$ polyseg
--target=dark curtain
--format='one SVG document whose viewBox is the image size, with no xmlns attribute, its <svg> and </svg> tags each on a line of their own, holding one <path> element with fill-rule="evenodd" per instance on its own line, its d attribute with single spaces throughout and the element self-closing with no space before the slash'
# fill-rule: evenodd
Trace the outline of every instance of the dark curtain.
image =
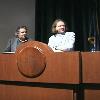
<svg viewBox="0 0 100 100">
<path fill-rule="evenodd" d="M 100 2 L 99 0 L 36 0 L 36 14 L 35 19 L 36 17 L 35 24 L 35 40 L 40 41 L 46 43 L 48 43 L 48 40 L 51 35 L 50 33 L 51 31 L 51 26 L 54 20 L 58 18 L 65 20 L 68 25 L 69 31 L 72 31 L 76 33 L 76 37 L 75 48 L 76 51 L 88 51 L 89 49 L 88 37 L 89 35 L 89 25 L 90 11 L 90 7 L 91 7 L 95 8 L 96 6 L 95 5 L 97 4 L 97 14 L 99 17 L 97 18 L 100 18 L 100 13 L 99 15 L 100 10 L 98 6 L 99 6 Z M 98 25 L 99 27 L 99 23 L 100 19 L 98 19 Z M 99 40 L 98 44 L 100 44 L 100 38 Z M 99 37 L 100 37 L 100 35 L 98 35 Z M 97 49 L 100 50 L 100 48 Z"/>
</svg>

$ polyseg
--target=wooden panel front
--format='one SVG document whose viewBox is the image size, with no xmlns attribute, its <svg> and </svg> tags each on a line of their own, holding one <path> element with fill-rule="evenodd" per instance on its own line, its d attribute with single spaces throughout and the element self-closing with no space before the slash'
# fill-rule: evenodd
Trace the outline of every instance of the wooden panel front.
<svg viewBox="0 0 100 100">
<path fill-rule="evenodd" d="M 76 94 L 75 90 L 76 88 L 76 84 L 79 84 L 80 80 L 79 79 L 79 68 L 80 64 L 79 60 L 80 52 L 70 52 L 54 53 L 47 45 L 40 42 L 35 41 L 31 41 L 21 45 L 17 48 L 17 50 L 15 54 L 0 54 L 0 100 L 74 100 L 72 99 L 76 100 Z"/>
<path fill-rule="evenodd" d="M 99 51 L 97 52 L 84 52 L 80 53 L 82 54 L 82 69 L 83 83 L 100 83 L 100 52 Z"/>
<path fill-rule="evenodd" d="M 32 44 L 30 41 L 31 45 L 29 43 L 28 48 L 25 44 L 23 47 L 20 51 L 14 54 L 0 54 L 0 80 L 18 81 L 31 82 L 42 82 L 57 83 L 78 84 L 79 82 L 79 68 L 80 64 L 79 59 L 79 52 L 69 52 L 55 53 L 48 50 L 49 51 L 43 50 L 41 57 L 40 54 L 41 52 L 34 48 Z M 36 77 L 26 77 L 29 75 L 24 75 L 21 73 L 32 75 L 35 73 L 37 74 L 38 72 L 42 72 Z M 44 57 L 42 57 L 42 55 L 45 56 L 45 59 L 43 60 Z M 44 45 L 43 49 L 46 49 Z M 37 68 L 36 64 L 37 65 L 40 67 Z M 43 71 L 38 71 L 41 69 Z M 43 63 L 39 63 L 42 61 Z M 37 46 L 40 48 L 42 47 Z M 43 46 L 41 43 L 40 44 Z M 34 45 L 34 42 L 33 43 Z M 47 48 L 47 45 L 46 46 Z M 40 66 L 39 65 L 40 64 Z"/>
<path fill-rule="evenodd" d="M 73 91 L 71 90 L 64 89 L 48 88 L 34 87 L 24 86 L 8 85 L 0 85 L 0 100 L 73 100 Z"/>
<path fill-rule="evenodd" d="M 92 89 L 94 90 L 85 89 L 84 92 L 84 100 L 100 100 L 100 90 L 96 89 L 98 90 Z"/>
<path fill-rule="evenodd" d="M 80 88 L 82 88 L 84 92 L 83 97 L 85 98 L 82 100 L 100 100 L 100 53 L 99 51 L 97 52 L 84 52 L 80 53 L 82 54 L 82 82 L 83 80 L 82 84 L 84 84 L 81 86 L 84 86 Z"/>
</svg>

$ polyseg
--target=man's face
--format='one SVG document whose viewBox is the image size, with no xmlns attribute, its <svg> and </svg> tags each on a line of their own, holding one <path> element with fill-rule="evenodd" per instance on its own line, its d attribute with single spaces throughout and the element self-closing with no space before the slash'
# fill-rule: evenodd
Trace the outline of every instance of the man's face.
<svg viewBox="0 0 100 100">
<path fill-rule="evenodd" d="M 56 29 L 58 33 L 62 33 L 65 32 L 65 26 L 64 22 L 60 21 L 59 21 L 56 26 Z"/>
<path fill-rule="evenodd" d="M 24 39 L 27 33 L 26 29 L 22 28 L 21 29 L 20 27 L 18 36 L 20 39 Z"/>
</svg>

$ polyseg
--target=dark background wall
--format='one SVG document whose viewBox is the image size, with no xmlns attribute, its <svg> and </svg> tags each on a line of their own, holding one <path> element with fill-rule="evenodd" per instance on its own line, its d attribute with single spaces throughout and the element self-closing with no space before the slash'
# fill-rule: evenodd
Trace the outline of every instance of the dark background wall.
<svg viewBox="0 0 100 100">
<path fill-rule="evenodd" d="M 35 27 L 35 0 L 0 0 L 0 52 L 2 52 L 6 45 L 9 38 L 11 38 L 14 34 L 17 27 L 17 26 L 22 25 L 26 25 L 29 29 L 29 33 L 31 33 L 31 37 L 34 39 Z"/>
<path fill-rule="evenodd" d="M 99 31 L 100 27 L 100 0 L 36 0 L 36 15 L 35 13 L 36 18 L 35 20 L 36 22 L 35 27 L 36 36 L 35 34 L 35 39 L 46 43 L 48 42 L 48 38 L 52 35 L 51 32 L 51 26 L 54 20 L 58 18 L 60 18 L 66 21 L 68 25 L 69 29 L 69 31 L 71 31 L 75 32 L 76 36 L 75 49 L 77 51 L 90 51 L 94 46 L 94 45 L 90 44 L 88 40 L 89 37 L 94 36 L 96 39 L 95 45 L 97 52 L 99 49 L 100 51 L 100 35 Z M 98 27 L 97 25 L 98 23 Z"/>
</svg>

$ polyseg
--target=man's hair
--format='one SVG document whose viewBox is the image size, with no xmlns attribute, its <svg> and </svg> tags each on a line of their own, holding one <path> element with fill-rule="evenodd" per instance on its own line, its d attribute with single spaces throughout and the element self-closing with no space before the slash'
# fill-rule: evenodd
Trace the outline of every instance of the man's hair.
<svg viewBox="0 0 100 100">
<path fill-rule="evenodd" d="M 22 28 L 26 30 L 27 33 L 28 29 L 26 26 L 18 26 L 16 30 L 15 35 L 17 37 L 19 33 L 19 30 Z"/>
<path fill-rule="evenodd" d="M 65 22 L 64 23 L 67 31 L 68 29 L 67 25 L 65 21 L 61 19 L 56 19 L 53 23 L 52 25 L 51 32 L 55 34 L 57 33 L 56 26 L 59 21 Z"/>
</svg>

